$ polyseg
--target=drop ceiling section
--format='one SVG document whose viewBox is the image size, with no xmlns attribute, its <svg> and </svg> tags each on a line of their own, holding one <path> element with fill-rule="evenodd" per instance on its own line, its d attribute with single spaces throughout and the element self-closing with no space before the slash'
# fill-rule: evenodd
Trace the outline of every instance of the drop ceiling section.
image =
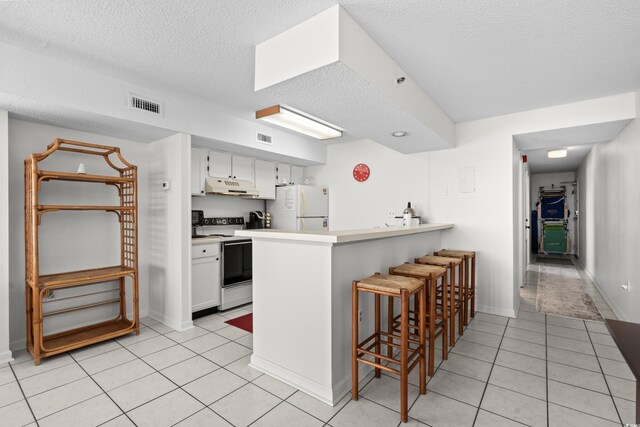
<svg viewBox="0 0 640 427">
<path fill-rule="evenodd" d="M 450 148 L 455 145 L 455 124 L 415 83 L 408 74 L 395 63 L 340 6 L 335 6 L 256 46 L 255 89 L 282 104 L 289 105 L 344 129 L 348 136 L 356 138 L 368 138 L 403 153 L 411 153 Z M 392 137 L 391 132 L 406 131 L 408 135 L 402 138 Z"/>
<path fill-rule="evenodd" d="M 607 142 L 614 140 L 632 120 L 626 119 L 581 126 L 555 129 L 524 134 L 514 135 L 514 140 L 517 146 L 527 156 L 531 173 L 550 173 L 575 171 L 596 143 Z M 549 150 L 567 149 L 567 157 L 550 159 L 547 155 Z"/>
</svg>

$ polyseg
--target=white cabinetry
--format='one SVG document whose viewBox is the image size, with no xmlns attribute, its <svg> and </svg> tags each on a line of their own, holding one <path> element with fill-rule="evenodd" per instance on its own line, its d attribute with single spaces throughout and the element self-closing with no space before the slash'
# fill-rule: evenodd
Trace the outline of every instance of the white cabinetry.
<svg viewBox="0 0 640 427">
<path fill-rule="evenodd" d="M 280 184 L 287 184 L 290 182 L 291 178 L 291 166 L 290 164 L 278 163 L 277 166 L 277 183 Z"/>
<path fill-rule="evenodd" d="M 216 178 L 232 178 L 232 155 L 228 153 L 221 152 L 215 151 L 209 151 L 208 154 L 209 159 L 208 162 L 208 176 Z"/>
<path fill-rule="evenodd" d="M 276 163 L 257 159 L 254 161 L 255 179 L 255 186 L 259 192 L 259 196 L 256 198 L 274 200 L 276 195 L 275 187 L 276 185 Z"/>
<path fill-rule="evenodd" d="M 207 171 L 207 159 L 208 151 L 197 147 L 191 147 L 191 175 L 190 188 L 192 196 L 205 196 L 205 179 Z"/>
<path fill-rule="evenodd" d="M 234 179 L 249 181 L 253 182 L 254 178 L 254 159 L 249 157 L 233 155 L 232 158 L 232 175 Z"/>
<path fill-rule="evenodd" d="M 229 153 L 214 151 L 208 151 L 208 167 L 209 165 L 208 176 L 216 178 L 231 178 L 253 182 L 253 165 L 254 159 L 249 157 L 233 155 Z"/>
<path fill-rule="evenodd" d="M 305 168 L 300 166 L 296 166 L 292 165 L 291 168 L 290 180 L 290 184 L 303 184 L 302 179 L 303 176 L 305 172 Z"/>
<path fill-rule="evenodd" d="M 277 183 L 280 184 L 287 184 L 291 185 L 296 184 L 302 184 L 302 177 L 305 173 L 305 169 L 304 167 L 281 163 L 278 163 L 277 168 L 278 168 Z"/>
<path fill-rule="evenodd" d="M 220 292 L 221 288 L 220 279 L 220 243 L 216 243 L 194 244 L 192 248 L 192 312 L 198 311 L 209 308 L 215 307 L 220 305 Z"/>
</svg>

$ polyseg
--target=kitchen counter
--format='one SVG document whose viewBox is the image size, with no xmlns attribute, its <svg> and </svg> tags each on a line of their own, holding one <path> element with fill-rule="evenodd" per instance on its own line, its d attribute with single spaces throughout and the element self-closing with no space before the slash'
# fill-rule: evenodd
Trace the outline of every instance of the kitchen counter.
<svg viewBox="0 0 640 427">
<path fill-rule="evenodd" d="M 250 366 L 274 377 L 330 405 L 335 405 L 351 388 L 351 282 L 378 272 L 387 272 L 390 267 L 398 265 L 441 248 L 441 234 L 452 228 L 453 224 L 425 224 L 413 227 L 392 227 L 355 230 L 303 232 L 278 230 L 248 230 L 236 231 L 236 236 L 252 238 L 253 244 L 253 351 Z M 360 328 L 361 339 L 373 333 L 374 320 L 373 299 L 370 295 L 362 295 L 359 303 L 364 316 Z M 360 378 L 364 379 L 371 370 L 369 366 L 360 363 Z M 384 325 L 386 316 L 382 313 Z"/>
<path fill-rule="evenodd" d="M 280 239 L 313 242 L 320 242 L 337 244 L 401 236 L 442 230 L 452 228 L 454 224 L 422 224 L 420 225 L 411 227 L 395 226 L 366 229 L 327 231 L 292 231 L 273 229 L 264 229 L 242 230 L 234 232 L 236 236 L 265 238 L 266 239 Z"/>
<path fill-rule="evenodd" d="M 217 236 L 209 236 L 211 237 L 193 238 L 192 239 L 192 245 L 204 244 L 213 243 L 220 243 L 222 242 L 222 238 Z"/>
</svg>

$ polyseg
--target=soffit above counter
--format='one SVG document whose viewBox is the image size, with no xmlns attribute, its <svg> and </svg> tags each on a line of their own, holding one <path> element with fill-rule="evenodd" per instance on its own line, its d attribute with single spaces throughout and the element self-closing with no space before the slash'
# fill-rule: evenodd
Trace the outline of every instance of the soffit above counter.
<svg viewBox="0 0 640 427">
<path fill-rule="evenodd" d="M 366 138 L 403 153 L 414 153 L 455 147 L 455 124 L 398 65 L 341 7 L 337 5 L 256 46 L 255 90 L 263 92 L 281 104 L 289 105 L 344 129 L 347 137 Z M 396 131 L 405 131 L 408 135 L 399 139 L 390 134 Z"/>
</svg>

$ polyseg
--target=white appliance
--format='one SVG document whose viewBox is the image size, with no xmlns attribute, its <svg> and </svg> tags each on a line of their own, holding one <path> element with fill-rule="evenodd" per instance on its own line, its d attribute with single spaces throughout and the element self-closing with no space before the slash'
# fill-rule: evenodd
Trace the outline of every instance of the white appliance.
<svg viewBox="0 0 640 427">
<path fill-rule="evenodd" d="M 271 227 L 275 229 L 280 229 L 302 231 L 309 231 L 328 230 L 328 188 L 303 185 L 295 185 L 278 187 L 276 193 L 276 201 L 267 201 L 267 208 L 271 215 Z"/>
<path fill-rule="evenodd" d="M 206 177 L 205 190 L 207 194 L 218 194 L 236 196 L 259 196 L 259 191 L 254 187 L 252 182 L 234 179 L 216 178 Z"/>
</svg>

